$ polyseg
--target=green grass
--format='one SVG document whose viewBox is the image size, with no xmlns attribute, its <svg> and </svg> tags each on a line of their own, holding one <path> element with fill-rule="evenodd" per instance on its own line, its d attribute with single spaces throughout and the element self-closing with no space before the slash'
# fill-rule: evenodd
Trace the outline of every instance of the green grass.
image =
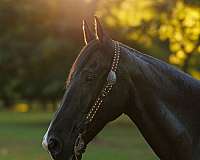
<svg viewBox="0 0 200 160">
<path fill-rule="evenodd" d="M 41 141 L 44 134 L 47 128 L 52 114 L 48 113 L 22 113 L 6 112 L 2 112 L 0 115 L 0 159 L 3 160 L 50 160 L 49 154 L 42 149 L 41 145 Z M 151 150 L 142 137 L 138 132 L 135 126 L 130 123 L 126 118 L 123 117 L 118 120 L 110 124 L 89 144 L 86 152 L 84 155 L 83 160 L 153 160 L 158 159 Z"/>
</svg>

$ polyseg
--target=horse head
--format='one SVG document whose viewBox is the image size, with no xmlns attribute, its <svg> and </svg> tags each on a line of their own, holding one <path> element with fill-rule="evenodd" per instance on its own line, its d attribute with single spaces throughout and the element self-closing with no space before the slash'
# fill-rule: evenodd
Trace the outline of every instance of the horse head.
<svg viewBox="0 0 200 160">
<path fill-rule="evenodd" d="M 115 119 L 125 112 L 126 108 L 123 106 L 128 102 L 127 98 L 129 97 L 129 88 L 125 84 L 126 78 L 120 78 L 123 71 L 123 68 L 119 62 L 124 60 L 120 56 L 120 48 L 119 43 L 114 41 L 110 38 L 102 27 L 98 19 L 95 17 L 95 33 L 91 32 L 86 22 L 83 20 L 83 29 L 85 44 L 86 44 L 75 61 L 72 67 L 67 81 L 65 94 L 61 103 L 43 139 L 43 147 L 47 149 L 51 155 L 56 160 L 80 160 L 87 144 L 98 134 L 107 123 Z"/>
</svg>

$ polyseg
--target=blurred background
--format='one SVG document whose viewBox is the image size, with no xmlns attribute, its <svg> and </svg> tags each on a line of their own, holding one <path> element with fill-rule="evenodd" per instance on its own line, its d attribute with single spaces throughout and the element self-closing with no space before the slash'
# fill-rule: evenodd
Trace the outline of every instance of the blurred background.
<svg viewBox="0 0 200 160">
<path fill-rule="evenodd" d="M 70 67 L 81 49 L 84 46 L 81 25 L 82 19 L 86 19 L 93 27 L 93 15 L 98 15 L 111 37 L 147 54 L 151 55 L 172 64 L 196 78 L 200 79 L 200 0 L 33 0 L 0 0 L 0 160 L 46 160 L 50 159 L 48 155 L 41 147 L 41 141 L 51 118 L 58 105 L 59 101 L 62 97 L 65 83 Z M 83 160 L 130 160 L 134 159 L 141 160 L 153 160 L 158 159 L 151 150 L 134 125 L 124 115 L 116 121 L 108 125 L 89 146 Z"/>
</svg>

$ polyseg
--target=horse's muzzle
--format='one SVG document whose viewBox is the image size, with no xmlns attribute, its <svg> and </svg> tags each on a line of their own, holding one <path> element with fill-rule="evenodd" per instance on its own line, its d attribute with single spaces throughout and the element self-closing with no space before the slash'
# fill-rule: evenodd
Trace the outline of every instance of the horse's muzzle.
<svg viewBox="0 0 200 160">
<path fill-rule="evenodd" d="M 48 138 L 45 136 L 44 136 L 42 144 L 43 148 L 49 152 L 54 159 L 61 153 L 62 149 L 62 144 L 60 140 L 59 139 L 59 138 L 52 136 Z"/>
</svg>

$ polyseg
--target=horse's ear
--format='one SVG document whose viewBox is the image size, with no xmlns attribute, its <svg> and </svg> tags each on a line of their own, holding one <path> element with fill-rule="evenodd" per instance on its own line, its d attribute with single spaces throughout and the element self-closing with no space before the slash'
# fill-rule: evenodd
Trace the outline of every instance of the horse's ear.
<svg viewBox="0 0 200 160">
<path fill-rule="evenodd" d="M 84 19 L 83 22 L 83 26 L 82 24 L 83 30 L 83 32 L 85 44 L 87 44 L 91 41 L 95 39 L 95 36 L 94 35 L 90 30 L 88 26 L 86 21 Z"/>
<path fill-rule="evenodd" d="M 98 18 L 98 17 L 95 16 L 95 26 L 96 36 L 99 41 L 103 43 L 103 42 L 107 42 L 111 40 L 111 39 L 105 31 L 102 26 Z"/>
</svg>

